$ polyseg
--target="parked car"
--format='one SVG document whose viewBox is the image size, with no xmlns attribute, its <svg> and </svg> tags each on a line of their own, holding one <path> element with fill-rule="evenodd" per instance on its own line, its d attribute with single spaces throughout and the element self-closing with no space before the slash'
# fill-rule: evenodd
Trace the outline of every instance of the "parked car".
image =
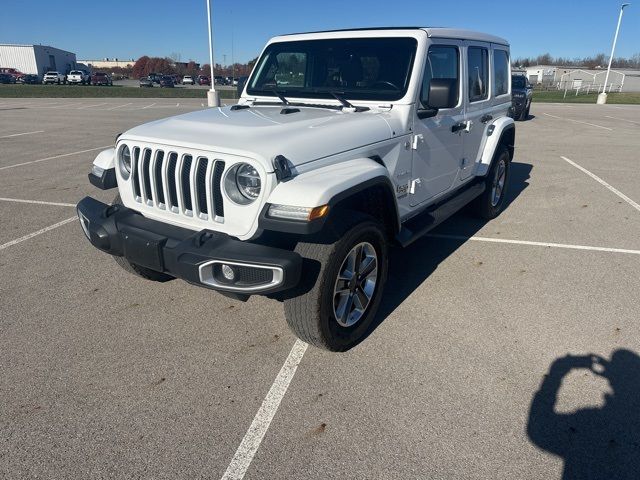
<svg viewBox="0 0 640 480">
<path fill-rule="evenodd" d="M 222 76 L 216 76 L 218 75 L 214 76 L 214 84 L 217 85 L 226 85 L 226 81 L 224 77 Z"/>
<path fill-rule="evenodd" d="M 242 94 L 242 92 L 246 83 L 248 79 L 248 76 L 242 76 L 238 78 L 237 87 L 237 95 L 239 98 Z"/>
<path fill-rule="evenodd" d="M 22 76 L 24 75 L 23 73 L 15 68 L 9 67 L 0 67 L 0 73 L 8 74 L 12 76 L 13 76 L 16 81 Z"/>
<path fill-rule="evenodd" d="M 519 121 L 526 120 L 529 116 L 533 93 L 533 88 L 525 75 L 512 75 L 512 97 L 513 117 Z"/>
<path fill-rule="evenodd" d="M 97 72 L 92 74 L 91 79 L 91 84 L 95 85 L 112 86 L 113 84 L 112 78 L 109 74 L 101 72 Z"/>
<path fill-rule="evenodd" d="M 39 84 L 40 82 L 38 75 L 30 74 L 25 74 L 21 76 L 16 80 L 20 83 L 25 84 Z"/>
<path fill-rule="evenodd" d="M 193 77 L 189 75 L 185 75 L 182 80 L 182 83 L 185 85 L 194 85 L 195 83 Z"/>
<path fill-rule="evenodd" d="M 199 85 L 210 85 L 211 83 L 209 77 L 204 75 L 199 75 L 197 79 L 198 86 Z"/>
<path fill-rule="evenodd" d="M 67 84 L 80 84 L 84 85 L 90 83 L 91 79 L 90 75 L 86 72 L 81 70 L 71 70 L 67 76 Z"/>
<path fill-rule="evenodd" d="M 147 280 L 166 281 L 176 277 L 240 300 L 261 294 L 284 302 L 285 318 L 293 332 L 305 342 L 332 351 L 345 351 L 366 338 L 375 321 L 387 278 L 390 246 L 407 247 L 467 204 L 484 221 L 497 217 L 505 207 L 515 144 L 515 121 L 507 115 L 511 107 L 509 42 L 493 35 L 447 28 L 409 28 L 400 30 L 338 31 L 272 38 L 260 56 L 245 93 L 236 105 L 197 111 L 140 125 L 120 135 L 113 147 L 98 154 L 90 174 L 91 183 L 103 189 L 118 189 L 112 206 L 86 196 L 76 207 L 84 234 L 95 247 L 112 255 L 123 269 Z M 280 61 L 303 52 L 312 70 L 292 71 L 292 64 Z M 415 253 L 427 257 L 430 250 L 423 248 Z M 364 70 L 363 64 L 380 66 Z M 469 285 L 451 285 L 462 290 Z"/>
<path fill-rule="evenodd" d="M 142 87 L 150 88 L 153 87 L 153 81 L 148 77 L 141 77 L 139 81 L 139 86 Z"/>
<path fill-rule="evenodd" d="M 166 75 L 161 77 L 160 82 L 160 87 L 167 88 L 174 88 L 175 84 L 174 78 L 171 76 Z"/>
<path fill-rule="evenodd" d="M 161 79 L 162 75 L 158 73 L 149 73 L 148 78 L 155 84 L 159 84 Z"/>
<path fill-rule="evenodd" d="M 6 73 L 0 73 L 0 84 L 14 84 L 16 83 L 16 79 L 13 75 Z"/>
<path fill-rule="evenodd" d="M 44 74 L 43 79 L 43 84 L 58 84 L 58 85 L 66 83 L 66 75 L 56 71 L 49 71 Z"/>
</svg>

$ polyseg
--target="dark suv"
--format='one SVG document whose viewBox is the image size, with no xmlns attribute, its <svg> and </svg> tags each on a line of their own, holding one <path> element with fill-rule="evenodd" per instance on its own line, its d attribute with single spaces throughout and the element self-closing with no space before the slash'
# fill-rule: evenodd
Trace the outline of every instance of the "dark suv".
<svg viewBox="0 0 640 480">
<path fill-rule="evenodd" d="M 533 88 L 526 77 L 523 75 L 512 75 L 512 99 L 513 117 L 517 120 L 526 120 L 529 115 L 532 97 Z"/>
</svg>

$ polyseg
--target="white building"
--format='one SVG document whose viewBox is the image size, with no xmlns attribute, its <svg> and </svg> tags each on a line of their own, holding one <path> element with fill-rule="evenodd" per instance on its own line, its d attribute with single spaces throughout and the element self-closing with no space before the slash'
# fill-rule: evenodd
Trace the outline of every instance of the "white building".
<svg viewBox="0 0 640 480">
<path fill-rule="evenodd" d="M 101 69 L 119 67 L 123 68 L 127 68 L 132 67 L 135 63 L 135 59 L 128 59 L 124 60 L 116 58 L 106 58 L 101 60 L 79 60 L 79 62 L 87 65 L 94 69 Z"/>
<path fill-rule="evenodd" d="M 542 85 L 548 88 L 568 89 L 585 88 L 591 87 L 597 89 L 602 87 L 604 83 L 606 75 L 606 69 L 589 69 L 585 67 L 550 66 L 542 65 L 535 65 L 537 66 L 525 67 L 526 75 L 530 82 L 535 85 Z M 622 69 L 612 69 L 609 78 L 607 86 L 607 91 L 640 92 L 640 71 L 636 70 Z"/>
<path fill-rule="evenodd" d="M 65 74 L 76 68 L 76 56 L 74 53 L 55 48 L 50 46 L 40 45 L 28 45 L 0 44 L 0 67 L 9 68 L 14 68 L 23 73 L 30 74 L 36 74 L 41 77 L 47 70 L 58 71 Z"/>
</svg>

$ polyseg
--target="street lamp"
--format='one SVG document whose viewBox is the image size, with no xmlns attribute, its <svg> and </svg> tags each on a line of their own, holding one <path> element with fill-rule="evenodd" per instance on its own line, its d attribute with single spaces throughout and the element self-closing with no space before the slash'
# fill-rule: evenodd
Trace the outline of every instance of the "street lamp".
<svg viewBox="0 0 640 480">
<path fill-rule="evenodd" d="M 599 94 L 597 100 L 597 104 L 606 104 L 607 98 L 606 88 L 608 83 L 612 63 L 614 56 L 615 49 L 622 20 L 623 14 L 625 7 L 629 6 L 629 3 L 625 3 L 621 5 L 616 31 L 613 42 L 611 54 L 609 60 L 605 81 L 603 87 L 602 93 Z"/>
<path fill-rule="evenodd" d="M 218 92 L 215 91 L 214 69 L 213 56 L 213 50 L 211 14 L 211 0 L 207 0 L 207 11 L 208 25 L 209 45 L 210 67 L 210 90 L 207 92 L 208 106 L 213 107 L 220 107 L 220 98 Z"/>
</svg>

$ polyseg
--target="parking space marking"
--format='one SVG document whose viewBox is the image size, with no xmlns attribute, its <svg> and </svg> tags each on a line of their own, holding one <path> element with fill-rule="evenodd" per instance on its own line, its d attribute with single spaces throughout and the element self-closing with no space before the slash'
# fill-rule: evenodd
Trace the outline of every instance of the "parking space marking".
<svg viewBox="0 0 640 480">
<path fill-rule="evenodd" d="M 120 105 L 113 107 L 105 109 L 107 110 L 113 110 L 124 107 L 130 105 L 132 105 L 132 103 L 128 103 L 126 104 Z"/>
<path fill-rule="evenodd" d="M 261 405 L 227 469 L 222 477 L 222 480 L 242 480 L 256 453 L 267 431 L 292 380 L 309 344 L 297 339 L 275 380 Z"/>
<path fill-rule="evenodd" d="M 44 133 L 44 131 L 34 131 L 30 132 L 27 132 L 14 134 L 2 136 L 0 138 L 1 139 L 11 138 L 16 137 L 33 134 L 40 133 Z"/>
<path fill-rule="evenodd" d="M 110 103 L 106 103 L 102 102 L 104 103 L 88 105 L 80 107 L 77 108 L 79 109 L 86 109 L 99 106 L 107 105 Z"/>
<path fill-rule="evenodd" d="M 157 104 L 155 103 L 153 103 L 144 107 L 142 107 L 142 109 L 146 109 L 154 106 L 155 105 Z"/>
<path fill-rule="evenodd" d="M 571 165 L 580 170 L 601 184 L 621 198 L 630 205 L 637 210 L 640 211 L 640 205 L 609 184 L 599 177 L 573 161 L 566 157 L 562 156 L 560 157 Z"/>
<path fill-rule="evenodd" d="M 640 125 L 640 122 L 638 122 L 630 120 L 617 117 L 610 116 L 606 116 L 604 117 L 608 118 L 621 121 L 626 122 L 637 125 Z"/>
<path fill-rule="evenodd" d="M 54 206 L 75 207 L 76 205 L 74 204 L 57 202 L 53 202 L 33 200 L 20 199 L 0 197 L 0 201 L 9 202 L 19 203 L 34 204 L 47 205 Z"/>
<path fill-rule="evenodd" d="M 557 119 L 576 123 L 583 124 L 594 127 L 610 131 L 614 130 L 611 128 L 586 122 L 560 117 L 546 113 L 543 113 L 543 115 Z"/>
<path fill-rule="evenodd" d="M 69 223 L 77 219 L 77 217 L 75 216 L 62 221 L 39 230 L 35 232 L 29 234 L 1 245 L 0 246 L 0 250 L 3 250 L 11 246 L 15 245 L 39 235 Z"/>
<path fill-rule="evenodd" d="M 458 235 L 436 234 L 428 234 L 425 236 L 432 238 L 455 240 L 467 240 L 481 242 L 494 243 L 511 244 L 542 247 L 568 249 L 615 253 L 640 255 L 640 250 L 623 249 L 603 247 L 568 244 L 563 244 L 547 242 L 542 242 L 495 238 L 474 236 L 470 237 Z"/>
<path fill-rule="evenodd" d="M 38 163 L 54 159 L 85 153 L 94 151 L 101 150 L 111 147 L 113 145 L 106 145 L 108 146 L 103 146 L 69 153 L 57 155 L 36 160 L 5 166 L 0 167 L 0 171 L 1 170 L 37 163 Z"/>
</svg>

